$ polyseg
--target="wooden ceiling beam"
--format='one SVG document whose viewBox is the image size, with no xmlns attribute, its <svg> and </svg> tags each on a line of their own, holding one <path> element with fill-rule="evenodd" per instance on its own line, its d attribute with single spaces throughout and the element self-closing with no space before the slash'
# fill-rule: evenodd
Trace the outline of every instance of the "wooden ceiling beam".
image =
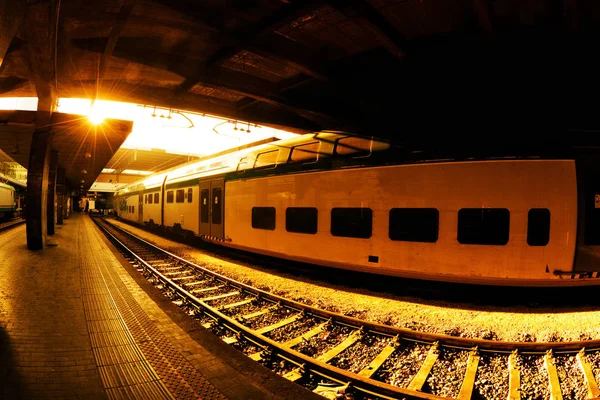
<svg viewBox="0 0 600 400">
<path fill-rule="evenodd" d="M 275 34 L 259 37 L 243 46 L 243 48 L 251 52 L 267 58 L 277 59 L 285 63 L 290 65 L 304 74 L 321 81 L 329 81 L 326 62 L 319 61 L 327 58 L 325 54 L 318 54 L 310 50 L 296 42 L 281 35 Z"/>
<path fill-rule="evenodd" d="M 117 46 L 112 53 L 114 57 L 165 70 L 175 73 L 185 78 L 194 75 L 193 80 L 203 86 L 226 91 L 239 95 L 252 98 L 258 101 L 275 106 L 326 126 L 336 126 L 336 118 L 328 113 L 307 105 L 294 102 L 278 93 L 280 89 L 276 84 L 266 80 L 222 67 L 215 66 L 209 69 L 204 69 L 202 75 L 194 68 L 198 61 L 182 56 L 175 56 L 147 50 L 140 46 L 136 46 L 134 41 L 123 38 L 123 46 Z M 86 50 L 100 51 L 99 40 L 75 40 L 72 45 Z M 181 85 L 174 90 L 174 96 L 178 96 L 188 91 L 188 89 L 180 89 Z"/>
<path fill-rule="evenodd" d="M 57 38 L 56 26 L 59 13 L 57 0 L 48 0 L 36 2 L 28 2 L 25 17 L 23 35 L 26 42 L 31 76 L 31 80 L 35 85 L 38 100 L 37 127 L 48 127 L 51 123 L 51 115 L 56 109 L 57 102 L 56 85 L 57 78 L 56 74 L 57 60 L 56 56 Z"/>
<path fill-rule="evenodd" d="M 406 55 L 408 44 L 407 39 L 375 8 L 366 0 L 328 0 L 329 4 L 348 17 L 354 20 L 365 29 L 370 31 L 378 38 L 389 53 L 398 58 L 402 58 Z"/>
<path fill-rule="evenodd" d="M 4 0 L 0 0 L 0 68 L 2 67 L 3 61 L 11 43 L 23 21 L 26 9 L 26 1 Z"/>
<path fill-rule="evenodd" d="M 0 78 L 0 94 L 4 94 L 20 89 L 24 87 L 29 86 L 29 80 L 17 77 L 10 76 L 12 77 Z"/>
<path fill-rule="evenodd" d="M 319 126 L 309 120 L 296 116 L 298 115 L 277 111 L 271 112 L 262 110 L 242 111 L 238 110 L 235 104 L 224 100 L 186 92 L 175 95 L 171 88 L 163 88 L 145 85 L 137 85 L 126 83 L 122 81 L 112 81 L 106 80 L 98 97 L 105 100 L 122 101 L 203 113 L 265 125 L 273 125 L 286 126 L 305 131 L 319 130 Z M 64 88 L 61 86 L 61 97 L 68 97 L 83 98 L 88 97 L 95 87 L 95 81 L 75 81 L 71 83 L 64 82 Z"/>
<path fill-rule="evenodd" d="M 223 29 L 225 18 L 225 14 L 221 11 L 209 7 L 203 6 L 200 2 L 184 0 L 153 0 L 153 2 L 160 4 L 168 8 L 186 15 L 195 19 L 202 23 L 210 30 L 214 32 L 221 32 Z"/>
<path fill-rule="evenodd" d="M 105 46 L 102 58 L 101 59 L 98 73 L 96 94 L 93 99 L 94 101 L 97 96 L 98 89 L 101 87 L 108 63 L 109 62 L 120 35 L 126 23 L 137 0 L 125 0 L 122 4 Z"/>
<path fill-rule="evenodd" d="M 234 44 L 222 47 L 210 56 L 205 63 L 198 70 L 197 74 L 189 77 L 178 86 L 177 91 L 186 91 L 190 89 L 199 82 L 201 77 L 205 74 L 205 70 L 214 66 L 231 57 L 248 46 L 254 41 L 261 36 L 272 33 L 279 28 L 309 12 L 322 3 L 315 1 L 301 2 L 303 1 L 294 1 L 293 3 L 281 7 L 277 11 L 266 16 L 258 22 L 240 31 L 227 33 L 222 31 L 223 40 L 231 40 Z M 303 65 L 303 63 L 297 60 L 292 62 L 298 65 L 302 65 L 307 70 L 311 70 L 308 66 Z M 267 51 L 272 55 L 268 48 L 262 48 Z M 259 45 L 254 47 L 258 52 Z M 320 75 L 314 71 L 310 73 Z"/>
</svg>

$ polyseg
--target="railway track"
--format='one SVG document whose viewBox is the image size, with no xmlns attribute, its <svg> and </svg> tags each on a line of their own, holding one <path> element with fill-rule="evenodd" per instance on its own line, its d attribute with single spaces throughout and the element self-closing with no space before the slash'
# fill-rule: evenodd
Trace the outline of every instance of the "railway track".
<svg viewBox="0 0 600 400">
<path fill-rule="evenodd" d="M 16 218 L 18 219 L 13 219 L 13 220 L 0 223 L 0 232 L 20 225 L 26 222 L 26 220 L 21 218 Z"/>
<path fill-rule="evenodd" d="M 159 248 L 99 218 L 94 218 L 95 222 L 136 267 L 142 273 L 171 299 L 229 344 L 288 379 L 308 387 L 328 398 L 379 399 L 439 399 L 443 398 L 468 399 L 585 399 L 600 398 L 600 340 L 564 342 L 511 342 L 466 338 L 421 332 L 381 325 L 304 305 L 229 279 Z"/>
</svg>

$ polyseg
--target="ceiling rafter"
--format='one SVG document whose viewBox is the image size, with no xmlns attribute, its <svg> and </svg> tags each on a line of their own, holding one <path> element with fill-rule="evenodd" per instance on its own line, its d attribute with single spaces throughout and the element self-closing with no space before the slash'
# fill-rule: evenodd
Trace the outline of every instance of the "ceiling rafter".
<svg viewBox="0 0 600 400">
<path fill-rule="evenodd" d="M 22 88 L 29 86 L 29 80 L 27 79 L 16 77 L 7 77 L 5 78 L 0 78 L 0 94 L 8 93 Z"/>
<path fill-rule="evenodd" d="M 0 67 L 2 66 L 4 58 L 25 16 L 26 4 L 24 1 L 5 0 L 0 0 L 0 9 L 2 10 L 0 13 Z"/>
<path fill-rule="evenodd" d="M 97 86 L 93 100 L 97 98 L 99 88 L 101 87 L 108 63 L 109 62 L 121 33 L 126 23 L 137 0 L 125 0 L 122 4 L 105 46 L 102 58 L 101 59 L 98 72 L 98 79 Z"/>
<path fill-rule="evenodd" d="M 359 25 L 373 33 L 378 38 L 389 53 L 398 58 L 402 58 L 406 56 L 408 45 L 407 39 L 375 8 L 367 0 L 329 0 L 329 4 L 348 17 L 356 20 Z"/>
<path fill-rule="evenodd" d="M 296 1 L 289 5 L 283 6 L 275 12 L 268 15 L 258 22 L 240 31 L 230 33 L 222 32 L 222 36 L 234 42 L 235 44 L 223 47 L 211 55 L 204 64 L 198 70 L 197 74 L 189 77 L 177 87 L 177 91 L 186 91 L 192 88 L 195 84 L 199 82 L 199 77 L 204 76 L 206 69 L 218 64 L 234 55 L 251 44 L 257 38 L 264 35 L 269 34 L 288 23 L 309 12 L 322 3 L 311 1 L 306 2 Z M 271 54 L 277 52 L 266 45 L 263 49 Z M 303 62 L 289 60 L 301 66 Z M 261 45 L 255 45 L 255 50 L 259 49 Z M 304 65 L 303 68 L 309 70 L 310 68 Z M 312 74 L 319 74 L 313 71 Z"/>
<path fill-rule="evenodd" d="M 185 0 L 153 0 L 153 2 L 160 4 L 168 8 L 179 12 L 195 19 L 201 22 L 210 30 L 216 32 L 222 31 L 224 24 L 225 16 L 223 12 L 210 7 L 204 6 L 198 2 L 193 2 Z"/>
<path fill-rule="evenodd" d="M 135 39 L 123 39 L 121 43 L 126 44 L 121 50 L 120 46 L 116 46 L 113 52 L 113 56 L 134 62 L 172 72 L 185 78 L 194 73 L 194 79 L 203 86 L 227 91 L 284 109 L 325 126 L 330 126 L 336 123 L 336 118 L 325 111 L 315 109 L 314 105 L 309 106 L 295 102 L 279 94 L 280 88 L 275 84 L 266 80 L 222 67 L 216 66 L 205 70 L 201 74 L 192 66 L 197 65 L 197 61 L 184 56 L 176 56 L 150 51 L 134 45 Z M 100 51 L 102 41 L 94 40 L 73 40 L 73 46 L 92 51 Z M 187 92 L 187 90 L 175 90 L 173 95 L 177 96 Z"/>
<path fill-rule="evenodd" d="M 115 81 L 105 80 L 105 84 L 99 94 L 99 98 L 106 100 L 123 101 L 169 108 L 192 111 L 216 115 L 237 120 L 242 120 L 265 125 L 274 125 L 287 126 L 304 131 L 313 131 L 319 129 L 319 125 L 293 114 L 277 111 L 253 110 L 249 112 L 238 110 L 235 103 L 212 97 L 185 92 L 175 95 L 171 88 L 160 88 L 155 86 L 131 84 L 119 80 Z M 73 82 L 70 90 L 66 88 L 60 92 L 65 97 L 85 97 L 95 86 L 95 80 Z"/>
</svg>

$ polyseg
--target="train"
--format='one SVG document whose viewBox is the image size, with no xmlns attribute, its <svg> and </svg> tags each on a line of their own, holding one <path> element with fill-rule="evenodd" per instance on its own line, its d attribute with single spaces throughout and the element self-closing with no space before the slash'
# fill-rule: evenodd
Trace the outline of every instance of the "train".
<svg viewBox="0 0 600 400">
<path fill-rule="evenodd" d="M 23 216 L 24 209 L 26 186 L 24 183 L 3 175 L 0 175 L 0 221 L 4 221 Z"/>
<path fill-rule="evenodd" d="M 500 286 L 554 287 L 596 285 L 600 283 L 600 189 L 596 154 L 581 152 L 564 156 L 527 154 L 471 157 L 442 157 L 408 150 L 385 139 L 329 131 L 308 134 L 220 154 L 152 175 L 124 187 L 115 194 L 118 218 L 152 228 L 165 229 L 185 237 L 195 236 L 214 244 L 248 252 L 325 267 L 428 281 Z"/>
</svg>

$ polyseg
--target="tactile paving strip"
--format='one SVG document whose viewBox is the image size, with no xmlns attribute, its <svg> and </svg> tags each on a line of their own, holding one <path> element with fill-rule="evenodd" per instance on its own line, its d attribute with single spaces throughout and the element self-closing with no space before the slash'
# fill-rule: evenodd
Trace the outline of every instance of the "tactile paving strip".
<svg viewBox="0 0 600 400">
<path fill-rule="evenodd" d="M 91 345 L 102 383 L 109 398 L 114 399 L 137 399 L 142 398 L 165 399 L 174 399 L 171 394 L 144 356 L 125 324 L 115 304 L 99 268 L 88 256 L 89 252 L 80 251 L 82 299 Z M 80 242 L 80 246 L 86 246 Z"/>
<path fill-rule="evenodd" d="M 216 388 L 199 372 L 188 361 L 160 330 L 156 326 L 137 302 L 112 266 L 105 263 L 102 257 L 97 257 L 95 262 L 98 266 L 98 271 L 104 278 L 104 282 L 109 289 L 116 306 L 131 335 L 152 367 L 171 394 L 178 399 L 227 399 L 224 395 Z M 116 329 L 114 325 L 106 325 L 106 328 Z M 98 254 L 103 252 L 93 251 L 87 254 Z M 102 340 L 104 336 L 99 335 L 97 339 Z M 107 354 L 103 358 L 108 358 L 112 356 Z"/>
</svg>

